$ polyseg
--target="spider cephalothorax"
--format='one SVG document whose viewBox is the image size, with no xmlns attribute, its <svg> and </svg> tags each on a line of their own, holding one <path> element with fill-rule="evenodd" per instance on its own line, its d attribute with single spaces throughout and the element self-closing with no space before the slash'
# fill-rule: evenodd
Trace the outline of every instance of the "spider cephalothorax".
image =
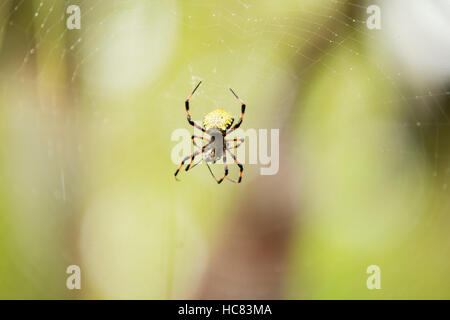
<svg viewBox="0 0 450 320">
<path fill-rule="evenodd" d="M 187 171 L 198 163 L 191 165 L 197 155 L 201 154 L 207 165 L 209 170 L 216 181 L 219 184 L 228 176 L 227 153 L 231 156 L 238 167 L 240 171 L 238 181 L 227 178 L 231 181 L 238 183 L 242 181 L 243 166 L 237 159 L 236 155 L 230 150 L 233 146 L 234 152 L 244 141 L 244 139 L 226 139 L 226 136 L 238 128 L 242 123 L 246 105 L 236 94 L 230 87 L 230 90 L 241 104 L 241 115 L 239 120 L 233 127 L 234 118 L 227 112 L 222 109 L 217 109 L 209 113 L 205 116 L 201 127 L 191 119 L 189 107 L 189 101 L 201 83 L 201 80 L 189 96 L 185 102 L 188 123 L 200 130 L 204 133 L 210 136 L 210 138 L 192 135 L 192 142 L 195 147 L 201 148 L 195 151 L 190 155 L 184 158 L 175 173 L 175 178 L 186 161 L 190 159 L 189 163 L 185 169 Z M 223 177 L 218 180 L 213 173 L 208 163 L 214 163 L 222 157 L 225 172 Z M 200 146 L 196 143 L 196 139 L 206 141 L 206 145 Z M 234 146 L 230 145 L 234 142 Z"/>
</svg>

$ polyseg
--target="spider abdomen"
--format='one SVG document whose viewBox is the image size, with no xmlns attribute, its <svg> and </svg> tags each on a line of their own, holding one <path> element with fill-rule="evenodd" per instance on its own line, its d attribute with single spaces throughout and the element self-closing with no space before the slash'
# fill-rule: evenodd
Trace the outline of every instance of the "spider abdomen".
<svg viewBox="0 0 450 320">
<path fill-rule="evenodd" d="M 205 115 L 203 122 L 203 127 L 207 130 L 211 129 L 216 128 L 222 131 L 224 131 L 229 128 L 232 124 L 234 120 L 232 116 L 227 112 L 222 109 L 217 109 Z"/>
</svg>

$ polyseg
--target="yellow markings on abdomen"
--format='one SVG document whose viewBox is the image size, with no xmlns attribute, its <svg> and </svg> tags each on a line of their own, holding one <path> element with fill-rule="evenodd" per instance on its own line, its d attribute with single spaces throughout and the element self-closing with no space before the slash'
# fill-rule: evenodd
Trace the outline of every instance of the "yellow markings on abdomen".
<svg viewBox="0 0 450 320">
<path fill-rule="evenodd" d="M 206 130 L 213 128 L 217 128 L 223 131 L 227 129 L 231 124 L 233 121 L 232 115 L 222 109 L 216 109 L 205 116 L 203 121 L 203 125 Z"/>
</svg>

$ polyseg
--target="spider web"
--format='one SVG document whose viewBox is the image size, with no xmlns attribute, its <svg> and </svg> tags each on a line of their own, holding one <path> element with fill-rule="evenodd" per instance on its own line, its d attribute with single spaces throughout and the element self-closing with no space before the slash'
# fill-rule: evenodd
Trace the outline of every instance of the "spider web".
<svg viewBox="0 0 450 320">
<path fill-rule="evenodd" d="M 1 61 L 3 104 L 11 104 L 9 114 L 15 114 L 11 127 L 23 125 L 21 117 L 27 118 L 27 124 L 47 128 L 52 133 L 69 135 L 42 142 L 48 154 L 62 152 L 62 157 L 51 162 L 56 168 L 48 188 L 53 200 L 59 203 L 75 202 L 81 192 L 67 186 L 67 181 L 78 184 L 77 171 L 84 163 L 79 159 L 87 147 L 94 159 L 96 145 L 90 144 L 82 131 L 87 128 L 86 135 L 93 134 L 100 142 L 102 135 L 160 136 L 151 145 L 154 150 L 163 150 L 172 129 L 186 126 L 183 101 L 199 80 L 204 82 L 191 101 L 191 113 L 196 121 L 212 109 L 223 108 L 238 117 L 240 106 L 227 88 L 232 88 L 248 104 L 243 128 L 279 128 L 291 136 L 291 157 L 301 157 L 307 164 L 318 159 L 303 155 L 320 135 L 320 126 L 329 122 L 313 110 L 314 85 L 322 83 L 322 90 L 334 82 L 337 86 L 352 78 L 344 94 L 359 101 L 359 109 L 375 102 L 381 112 L 361 113 L 361 117 L 374 116 L 373 121 L 366 121 L 378 132 L 387 131 L 395 135 L 382 142 L 375 138 L 374 154 L 396 160 L 389 165 L 414 162 L 408 173 L 401 176 L 397 191 L 412 181 L 419 186 L 412 193 L 427 203 L 430 196 L 426 190 L 435 188 L 438 199 L 447 197 L 450 174 L 448 144 L 450 117 L 448 106 L 449 89 L 448 24 L 438 24 L 449 15 L 448 3 L 428 4 L 416 0 L 417 6 L 409 6 L 405 0 L 393 4 L 386 1 L 293 1 L 277 6 L 250 0 L 216 1 L 150 1 L 116 0 L 69 1 L 51 0 L 43 1 L 3 0 L 0 6 L 0 40 L 14 48 L 9 51 L 5 50 Z M 67 30 L 65 9 L 72 4 L 80 5 L 82 15 L 81 30 Z M 366 7 L 374 3 L 381 7 L 382 30 L 368 30 Z M 421 217 L 399 212 L 399 220 L 392 220 L 389 239 L 404 218 L 412 218 L 402 232 L 410 232 Z M 311 200 L 311 220 L 320 222 L 328 216 L 315 215 L 322 204 L 319 200 Z M 88 172 L 97 170 L 107 177 L 112 173 L 100 169 L 107 156 L 97 155 L 99 160 Z M 311 175 L 312 185 L 333 175 L 331 170 Z M 382 221 L 375 219 L 374 238 L 382 238 Z M 157 160 L 149 150 L 143 158 L 151 158 L 150 163 L 157 166 L 168 159 Z M 325 156 L 343 155 L 325 147 L 317 155 Z M 255 180 L 259 171 L 251 166 L 245 179 Z M 341 241 L 346 244 L 361 235 L 355 231 Z M 339 116 L 332 104 L 321 112 Z M 206 183 L 205 173 L 196 169 L 194 175 Z M 97 282 L 100 291 L 107 292 L 113 288 Z M 181 236 L 183 242 L 200 243 L 202 237 L 187 240 Z M 131 152 L 122 140 L 117 148 Z M 31 107 L 41 111 L 31 116 L 27 110 Z M 318 199 L 318 187 L 308 196 Z M 160 286 L 172 287 L 173 283 L 155 282 Z M 149 164 L 140 164 L 141 169 L 150 170 Z M 361 246 L 375 246 L 362 239 Z M 206 254 L 200 253 L 199 261 L 206 261 Z M 369 139 L 354 142 L 358 144 L 371 143 Z M 141 146 L 145 138 L 136 138 Z M 97 146 L 103 152 L 109 146 Z M 112 139 L 106 139 L 112 146 L 116 142 Z M 430 16 L 420 16 L 421 10 Z M 433 213 L 427 222 L 433 223 Z"/>
</svg>

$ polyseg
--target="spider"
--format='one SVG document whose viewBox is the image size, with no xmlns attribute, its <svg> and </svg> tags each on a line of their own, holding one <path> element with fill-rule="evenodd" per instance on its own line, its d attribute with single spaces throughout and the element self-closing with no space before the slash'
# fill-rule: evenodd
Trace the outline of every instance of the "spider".
<svg viewBox="0 0 450 320">
<path fill-rule="evenodd" d="M 214 180 L 219 184 L 226 178 L 235 183 L 240 183 L 242 179 L 243 165 L 237 159 L 236 155 L 231 152 L 232 143 L 234 143 L 234 152 L 244 141 L 244 139 L 226 139 L 226 136 L 239 128 L 242 122 L 245 111 L 246 105 L 230 87 L 230 90 L 237 99 L 241 105 L 241 115 L 239 121 L 232 127 L 234 119 L 229 113 L 221 109 L 217 109 L 211 112 L 204 117 L 201 127 L 191 119 L 189 108 L 189 101 L 201 83 L 200 81 L 185 101 L 185 106 L 187 114 L 187 120 L 189 124 L 210 136 L 210 138 L 192 135 L 191 139 L 194 146 L 200 148 L 182 160 L 174 175 L 177 181 L 177 175 L 187 160 L 190 160 L 185 169 L 186 172 L 204 160 Z M 240 169 L 238 181 L 227 178 L 228 173 L 227 156 L 227 152 L 233 158 L 234 162 Z M 224 176 L 218 180 L 208 164 L 214 163 L 222 157 L 224 168 Z M 200 154 L 204 158 L 192 166 L 195 157 Z M 206 141 L 206 145 L 200 146 L 196 143 L 196 139 Z"/>
</svg>

